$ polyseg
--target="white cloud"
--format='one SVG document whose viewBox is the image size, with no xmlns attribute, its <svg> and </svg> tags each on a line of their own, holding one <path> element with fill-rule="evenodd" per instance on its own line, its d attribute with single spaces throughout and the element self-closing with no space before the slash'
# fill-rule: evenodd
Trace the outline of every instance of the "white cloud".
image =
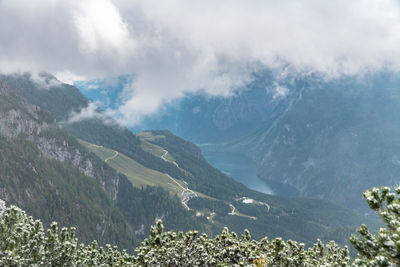
<svg viewBox="0 0 400 267">
<path fill-rule="evenodd" d="M 134 49 L 134 45 L 133 40 L 129 38 L 128 26 L 123 21 L 116 6 L 111 2 L 107 0 L 87 0 L 85 1 L 81 1 L 76 11 L 74 9 L 74 22 L 77 29 L 80 40 L 79 48 L 82 53 L 94 53 L 101 52 L 103 48 L 108 46 L 115 49 L 116 52 L 122 53 L 126 52 L 131 53 Z M 123 51 L 128 48 L 131 51 Z"/>
<path fill-rule="evenodd" d="M 29 77 L 31 81 L 38 85 L 37 89 L 48 90 L 52 88 L 50 87 L 59 86 L 62 84 L 60 81 L 53 77 L 45 74 L 40 74 L 32 72 Z"/>
<path fill-rule="evenodd" d="M 138 122 L 143 116 L 157 112 L 165 104 L 188 93 L 202 90 L 211 95 L 228 95 L 250 81 L 252 72 L 265 68 L 279 69 L 284 65 L 289 72 L 303 73 L 318 72 L 328 77 L 336 77 L 342 75 L 354 75 L 386 69 L 398 71 L 400 67 L 400 17 L 399 2 L 395 0 L 343 0 L 331 1 L 309 0 L 296 1 L 254 0 L 245 1 L 239 0 L 202 1 L 168 0 L 159 1 L 149 0 L 35 0 L 1 0 L 0 5 L 0 72 L 27 71 L 46 71 L 54 73 L 63 81 L 72 82 L 77 78 L 96 79 L 128 74 L 136 74 L 133 83 L 125 88 L 123 104 L 117 109 L 108 111 L 128 125 Z"/>
<path fill-rule="evenodd" d="M 273 99 L 283 98 L 289 93 L 289 89 L 283 86 L 282 86 L 275 82 L 274 85 Z"/>
<path fill-rule="evenodd" d="M 73 111 L 70 115 L 67 121 L 67 123 L 74 123 L 79 122 L 86 119 L 91 118 L 97 117 L 102 115 L 102 114 L 98 112 L 98 106 L 96 103 L 92 102 L 90 102 L 86 108 L 82 108 L 79 112 L 75 112 Z"/>
<path fill-rule="evenodd" d="M 75 83 L 73 82 L 85 80 L 85 77 L 80 75 L 75 74 L 68 70 L 63 70 L 61 71 L 57 71 L 54 73 L 53 73 L 56 78 L 60 81 L 67 84 L 73 85 Z"/>
<path fill-rule="evenodd" d="M 117 126 L 119 126 L 119 125 L 115 123 L 116 122 L 112 120 L 103 113 L 99 112 L 99 104 L 95 102 L 89 102 L 88 106 L 79 110 L 79 112 L 73 111 L 72 111 L 67 120 L 62 123 L 75 123 L 83 121 L 88 119 L 95 118 L 101 120 L 106 124 Z"/>
</svg>

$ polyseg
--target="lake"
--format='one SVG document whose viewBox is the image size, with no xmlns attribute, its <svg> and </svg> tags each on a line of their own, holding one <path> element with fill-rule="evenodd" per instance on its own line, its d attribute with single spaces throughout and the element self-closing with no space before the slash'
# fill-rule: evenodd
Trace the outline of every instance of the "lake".
<svg viewBox="0 0 400 267">
<path fill-rule="evenodd" d="M 254 161 L 244 156 L 239 154 L 235 154 L 218 152 L 213 152 L 207 151 L 202 153 L 206 159 L 211 165 L 220 170 L 237 181 L 245 185 L 251 189 L 259 191 L 263 193 L 270 194 L 274 194 L 274 193 L 267 183 L 262 180 L 256 175 L 256 171 L 257 167 Z"/>
<path fill-rule="evenodd" d="M 248 187 L 249 188 L 263 193 L 286 196 L 298 196 L 299 194 L 298 190 L 292 186 L 287 184 L 274 181 L 265 181 L 259 178 L 256 173 L 257 169 L 256 163 L 251 159 L 241 154 L 236 154 L 224 152 L 206 151 L 202 152 L 207 161 L 213 166 L 232 178 Z"/>
</svg>

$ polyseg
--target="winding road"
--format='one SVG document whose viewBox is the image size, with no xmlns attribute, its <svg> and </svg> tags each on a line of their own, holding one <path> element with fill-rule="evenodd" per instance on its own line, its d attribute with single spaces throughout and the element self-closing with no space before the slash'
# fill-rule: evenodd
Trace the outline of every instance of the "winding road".
<svg viewBox="0 0 400 267">
<path fill-rule="evenodd" d="M 105 159 L 104 161 L 107 162 L 112 159 L 116 158 L 119 154 L 119 152 L 114 150 L 112 150 L 114 153 L 114 155 Z M 89 145 L 97 148 L 103 148 L 103 146 L 92 144 Z"/>
<path fill-rule="evenodd" d="M 229 205 L 231 209 L 231 213 L 227 213 L 230 215 L 237 215 L 235 211 L 236 211 L 236 209 L 233 205 L 233 204 L 230 203 Z"/>
<path fill-rule="evenodd" d="M 233 204 L 230 203 L 229 205 L 231 209 L 231 212 L 227 214 L 232 215 L 239 216 L 247 218 L 254 220 L 257 220 L 257 217 L 241 214 L 236 212 L 236 209 Z"/>
<path fill-rule="evenodd" d="M 264 202 L 260 202 L 261 204 L 266 206 L 267 207 L 267 211 L 268 213 L 270 209 L 270 205 Z"/>
<path fill-rule="evenodd" d="M 164 153 L 161 157 L 164 161 L 174 164 L 177 168 L 181 169 L 178 164 L 174 161 L 173 161 L 166 159 L 167 154 L 169 153 L 168 151 L 164 149 L 164 151 L 163 149 Z"/>
<path fill-rule="evenodd" d="M 267 209 L 267 212 L 271 211 L 270 210 L 270 206 L 269 204 L 265 202 L 259 201 L 246 197 L 242 197 L 235 200 L 238 201 L 243 201 L 243 203 L 255 203 L 260 205 L 264 205 Z"/>
<path fill-rule="evenodd" d="M 118 151 L 114 151 L 115 154 L 113 156 L 109 157 L 104 160 L 106 162 L 117 157 L 119 153 Z"/>
<path fill-rule="evenodd" d="M 166 173 L 164 173 L 165 175 L 182 189 L 181 196 L 182 197 L 181 200 L 183 206 L 188 210 L 190 210 L 189 206 L 187 204 L 191 197 L 197 197 L 197 194 L 193 191 L 187 187 L 187 182 L 182 180 L 185 183 L 186 187 L 186 188 L 182 186 L 179 182 L 168 174 Z M 175 166 L 181 170 L 186 172 L 186 171 L 179 167 L 179 165 L 174 161 L 169 160 L 165 157 L 168 155 L 168 151 L 164 149 L 163 150 L 164 154 L 160 156 L 165 161 L 175 165 Z"/>
</svg>

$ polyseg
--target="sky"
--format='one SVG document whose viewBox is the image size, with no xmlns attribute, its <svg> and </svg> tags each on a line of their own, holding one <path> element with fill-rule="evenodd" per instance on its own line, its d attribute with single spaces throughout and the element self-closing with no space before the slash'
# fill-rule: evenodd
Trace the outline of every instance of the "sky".
<svg viewBox="0 0 400 267">
<path fill-rule="evenodd" d="M 400 71 L 400 1 L 388 0 L 301 0 L 297 1 L 279 0 L 213 0 L 141 0 L 0 0 L 0 73 L 27 72 L 38 73 L 44 71 L 54 74 L 61 81 L 69 83 L 80 80 L 109 79 L 125 75 L 134 75 L 134 79 L 124 87 L 122 104 L 106 111 L 125 125 L 134 125 L 144 116 L 155 113 L 168 103 L 189 93 L 203 92 L 212 96 L 228 96 L 251 81 L 252 73 L 265 69 L 273 69 L 280 73 L 295 73 L 299 75 L 318 73 L 327 78 L 334 78 L 346 75 L 360 75 L 383 70 Z"/>
</svg>

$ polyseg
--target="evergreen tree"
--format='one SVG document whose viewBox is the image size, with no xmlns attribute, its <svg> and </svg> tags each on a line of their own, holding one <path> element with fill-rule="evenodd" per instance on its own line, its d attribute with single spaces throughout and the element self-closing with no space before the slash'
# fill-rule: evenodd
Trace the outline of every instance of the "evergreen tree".
<svg viewBox="0 0 400 267">
<path fill-rule="evenodd" d="M 57 223 L 52 223 L 46 233 L 41 222 L 27 216 L 25 212 L 14 206 L 4 209 L 4 202 L 0 201 L 0 266 L 289 266 L 353 266 L 357 267 L 388 266 L 400 266 L 400 187 L 395 189 L 396 194 L 391 192 L 389 187 L 382 187 L 381 191 L 375 188 L 364 192 L 364 197 L 370 206 L 382 219 L 385 225 L 379 229 L 378 233 L 374 234 L 364 224 L 358 229 L 359 235 L 350 237 L 351 242 L 358 251 L 357 257 L 351 261 L 347 247 L 341 248 L 332 241 L 325 245 L 319 240 L 312 246 L 306 249 L 305 244 L 290 240 L 285 241 L 280 238 L 270 240 L 266 237 L 258 241 L 252 240 L 249 231 L 245 230 L 241 237 L 225 228 L 220 235 L 211 238 L 196 231 L 181 232 L 165 231 L 161 221 L 151 228 L 150 236 L 131 254 L 109 245 L 100 248 L 95 240 L 89 245 L 79 244 L 75 234 L 75 228 L 66 228 L 58 229 Z"/>
</svg>

